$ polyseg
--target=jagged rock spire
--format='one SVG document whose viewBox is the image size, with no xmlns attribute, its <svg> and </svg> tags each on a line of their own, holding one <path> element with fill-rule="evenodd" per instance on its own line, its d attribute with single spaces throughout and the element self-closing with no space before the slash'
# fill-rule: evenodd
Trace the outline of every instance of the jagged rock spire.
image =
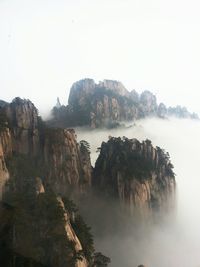
<svg viewBox="0 0 200 267">
<path fill-rule="evenodd" d="M 58 96 L 57 99 L 56 108 L 60 108 L 61 106 L 60 100 Z"/>
</svg>

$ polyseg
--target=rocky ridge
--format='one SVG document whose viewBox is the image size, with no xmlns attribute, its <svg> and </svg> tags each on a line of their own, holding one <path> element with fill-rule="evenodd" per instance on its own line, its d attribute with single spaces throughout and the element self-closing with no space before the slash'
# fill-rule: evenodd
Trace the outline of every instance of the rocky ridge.
<svg viewBox="0 0 200 267">
<path fill-rule="evenodd" d="M 149 91 L 145 91 L 140 95 L 134 90 L 129 92 L 120 81 L 106 80 L 102 81 L 96 84 L 93 79 L 83 79 L 73 84 L 70 91 L 68 102 L 68 106 L 64 106 L 57 103 L 52 112 L 54 118 L 48 123 L 55 126 L 90 126 L 91 128 L 106 127 L 110 128 L 115 127 L 122 121 L 135 120 L 150 116 L 154 116 L 162 118 L 166 118 L 170 116 L 174 116 L 180 118 L 189 118 L 198 119 L 198 115 L 194 113 L 190 113 L 185 107 L 178 106 L 173 108 L 171 107 L 167 108 L 163 103 L 158 104 L 155 95 Z"/>
</svg>

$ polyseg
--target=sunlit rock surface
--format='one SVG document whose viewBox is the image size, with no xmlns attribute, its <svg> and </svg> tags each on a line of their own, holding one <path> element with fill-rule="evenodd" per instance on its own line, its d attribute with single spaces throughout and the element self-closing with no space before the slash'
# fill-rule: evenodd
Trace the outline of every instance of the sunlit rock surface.
<svg viewBox="0 0 200 267">
<path fill-rule="evenodd" d="M 103 142 L 100 149 L 100 154 L 96 162 L 94 170 L 94 186 L 103 193 L 102 194 L 118 199 L 123 207 L 129 209 L 131 213 L 135 212 L 140 213 L 143 215 L 148 215 L 154 210 L 164 209 L 169 207 L 171 201 L 175 194 L 175 176 L 173 170 L 173 166 L 170 161 L 168 153 L 158 147 L 154 148 L 149 140 L 140 142 L 136 139 L 118 138 L 110 137 L 110 139 L 107 143 Z"/>
<path fill-rule="evenodd" d="M 45 136 L 44 145 L 44 161 L 48 167 L 47 182 L 51 184 L 55 192 L 63 195 L 72 191 L 83 193 L 87 191 L 87 188 L 91 186 L 91 173 L 92 169 L 90 161 L 90 157 L 88 151 L 80 148 L 82 147 L 77 143 L 76 136 L 74 130 L 70 129 L 49 129 Z"/>
<path fill-rule="evenodd" d="M 61 198 L 59 196 L 57 199 L 64 212 L 65 228 L 66 233 L 70 241 L 72 241 L 74 245 L 75 249 L 77 253 L 82 251 L 83 249 L 83 248 L 76 234 L 71 225 L 69 215 Z M 76 263 L 76 267 L 87 267 L 88 265 L 88 263 L 85 257 L 82 257 L 82 259 L 78 259 Z"/>
<path fill-rule="evenodd" d="M 15 98 L 12 103 L 5 106 L 0 111 L 5 118 L 5 125 L 3 125 L 0 134 L 0 144 L 2 152 L 2 176 L 8 177 L 4 162 L 4 158 L 8 158 L 13 155 L 23 155 L 32 160 L 33 164 L 37 161 L 37 169 L 43 168 L 41 175 L 46 183 L 50 183 L 56 193 L 64 194 L 68 191 L 74 190 L 84 192 L 91 183 L 91 166 L 89 152 L 77 143 L 76 135 L 73 129 L 54 129 L 47 127 L 38 115 L 37 110 L 31 101 L 18 98 Z"/>
<path fill-rule="evenodd" d="M 76 126 L 89 126 L 92 128 L 101 128 L 99 127 L 113 128 L 119 126 L 119 123 L 123 121 L 136 120 L 142 118 L 153 116 L 155 117 L 166 118 L 170 116 L 174 116 L 180 118 L 187 118 L 198 119 L 198 115 L 194 113 L 191 114 L 185 107 L 178 106 L 174 108 L 168 108 L 163 104 L 158 104 L 156 97 L 153 93 L 147 90 L 139 94 L 133 89 L 130 93 L 121 82 L 113 80 L 104 80 L 97 83 L 92 79 L 84 79 L 74 83 L 71 87 L 68 102 L 68 106 L 59 106 L 56 104 L 52 111 L 53 118 L 49 121 L 49 125 L 67 127 Z"/>
</svg>

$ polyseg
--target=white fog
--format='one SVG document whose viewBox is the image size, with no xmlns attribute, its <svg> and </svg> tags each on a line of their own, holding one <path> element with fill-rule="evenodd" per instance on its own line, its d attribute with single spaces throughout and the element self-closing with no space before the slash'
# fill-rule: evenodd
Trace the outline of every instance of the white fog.
<svg viewBox="0 0 200 267">
<path fill-rule="evenodd" d="M 151 140 L 154 146 L 159 146 L 169 152 L 176 175 L 177 189 L 177 203 L 175 211 L 170 214 L 163 216 L 163 219 L 156 222 L 149 229 L 149 226 L 136 231 L 135 227 L 132 227 L 131 232 L 124 229 L 112 236 L 103 236 L 97 240 L 98 249 L 100 249 L 112 258 L 111 266 L 119 267 L 124 266 L 131 267 L 142 263 L 149 267 L 200 267 L 200 254 L 199 250 L 200 246 L 200 174 L 199 170 L 200 164 L 200 158 L 199 154 L 200 148 L 199 138 L 200 134 L 200 121 L 169 119 L 171 120 L 151 119 L 139 121 L 132 127 L 109 130 L 97 130 L 89 131 L 77 128 L 78 140 L 86 140 L 90 143 L 91 149 L 91 154 L 93 165 L 97 157 L 96 148 L 100 146 L 102 141 L 106 141 L 109 135 L 114 136 L 125 136 L 129 138 L 137 138 L 142 141 L 147 138 Z"/>
</svg>

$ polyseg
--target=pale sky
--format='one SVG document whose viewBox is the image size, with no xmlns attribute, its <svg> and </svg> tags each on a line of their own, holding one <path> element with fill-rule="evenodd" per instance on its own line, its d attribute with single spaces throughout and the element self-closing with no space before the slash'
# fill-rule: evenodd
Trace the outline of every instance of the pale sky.
<svg viewBox="0 0 200 267">
<path fill-rule="evenodd" d="M 136 89 L 140 92 L 147 89 L 155 93 L 159 100 L 171 105 L 181 104 L 186 106 L 192 111 L 200 112 L 200 8 L 200 1 L 195 0 L 91 0 L 0 0 L 0 99 L 10 101 L 16 96 L 31 99 L 43 114 L 47 110 L 55 104 L 57 95 L 63 104 L 67 104 L 68 94 L 72 83 L 83 78 L 93 78 L 97 82 L 104 79 L 113 79 L 121 81 L 128 90 Z"/>
</svg>

